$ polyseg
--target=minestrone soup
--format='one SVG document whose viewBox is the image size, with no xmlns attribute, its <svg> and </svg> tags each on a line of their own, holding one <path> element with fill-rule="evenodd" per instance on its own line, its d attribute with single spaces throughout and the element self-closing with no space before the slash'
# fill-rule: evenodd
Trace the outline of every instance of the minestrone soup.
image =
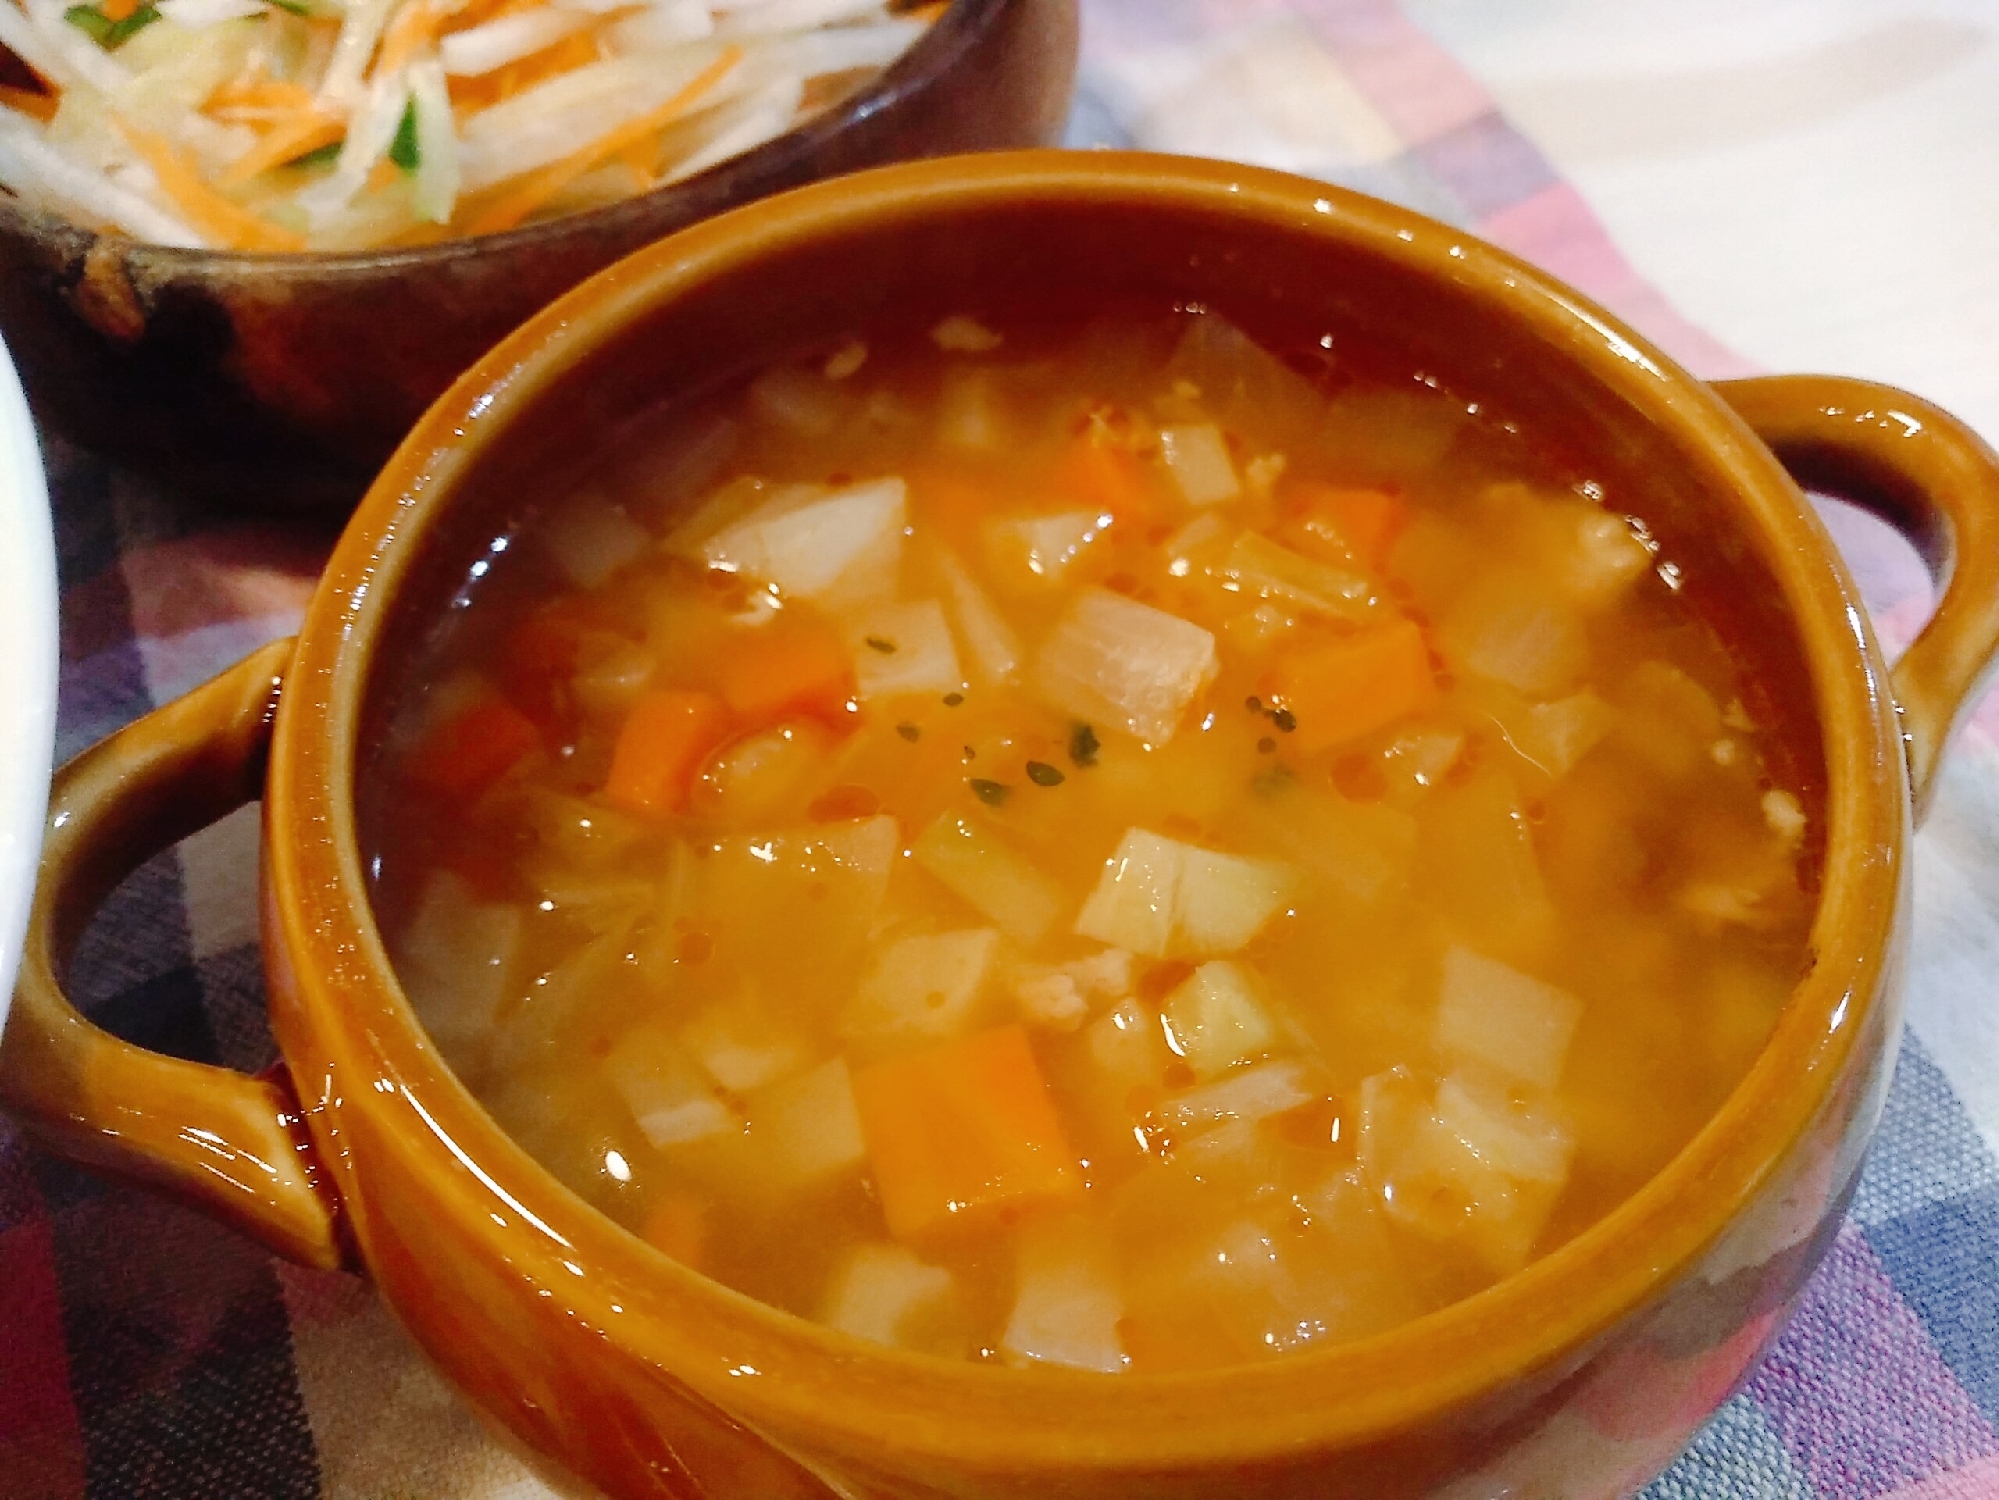
<svg viewBox="0 0 1999 1500">
<path fill-rule="evenodd" d="M 389 717 L 364 795 L 384 931 L 407 991 L 439 1049 L 500 1123 L 565 1182 L 670 1256 L 752 1296 L 867 1339 L 940 1356 L 1118 1372 L 1218 1366 L 1373 1333 L 1476 1291 L 1579 1233 L 1655 1172 L 1701 1126 L 1756 1054 L 1799 973 L 1816 876 L 1818 804 L 1687 580 L 1622 496 L 1421 372 L 1282 361 L 1212 313 L 1115 316 L 1062 334 L 960 316 L 906 335 L 872 331 L 645 420 L 569 493 L 534 498 L 476 566 Z"/>
</svg>

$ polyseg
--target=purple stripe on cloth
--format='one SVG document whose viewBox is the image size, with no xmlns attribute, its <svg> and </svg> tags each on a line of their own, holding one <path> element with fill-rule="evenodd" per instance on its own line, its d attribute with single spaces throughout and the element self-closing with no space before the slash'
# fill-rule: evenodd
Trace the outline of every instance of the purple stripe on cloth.
<svg viewBox="0 0 1999 1500">
<path fill-rule="evenodd" d="M 1537 148 L 1493 111 L 1485 111 L 1463 124 L 1416 147 L 1416 155 L 1468 209 L 1479 220 L 1529 198 L 1551 186 L 1556 180 L 1550 165 Z"/>
<path fill-rule="evenodd" d="M 1748 1391 L 1821 1500 L 1868 1500 L 1967 1460 L 1999 1451 L 1993 1428 L 1957 1380 L 1861 1233 L 1844 1230 L 1807 1290 L 1793 1320 L 1749 1382 Z"/>
</svg>

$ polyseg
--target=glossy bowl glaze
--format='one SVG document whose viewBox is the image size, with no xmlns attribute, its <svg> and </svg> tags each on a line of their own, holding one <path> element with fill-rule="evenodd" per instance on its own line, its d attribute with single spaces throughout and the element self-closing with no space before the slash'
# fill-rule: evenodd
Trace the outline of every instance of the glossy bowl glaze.
<svg viewBox="0 0 1999 1500">
<path fill-rule="evenodd" d="M 349 508 L 418 416 L 481 354 L 545 303 L 625 254 L 701 218 L 821 178 L 919 156 L 1052 143 L 1068 112 L 1077 54 L 1076 0 L 955 0 L 908 52 L 868 86 L 778 138 L 701 174 L 610 206 L 497 234 L 393 251 L 280 255 L 195 251 L 142 244 L 61 221 L 0 191 L 0 332 L 14 348 L 36 413 L 74 439 L 229 503 L 266 510 Z"/>
<path fill-rule="evenodd" d="M 609 269 L 527 324 L 456 384 L 401 446 L 349 525 L 295 643 L 280 643 L 78 759 L 61 775 L 15 1024 L 0 1051 L 0 1098 L 57 1149 L 202 1204 L 292 1256 L 365 1266 L 406 1327 L 481 1412 L 531 1447 L 615 1496 L 809 1497 L 1612 1496 L 1630 1492 L 1669 1461 L 1773 1337 L 1836 1228 L 1882 1098 L 1898 1027 L 1912 801 L 1927 789 L 1952 722 L 1999 645 L 1999 460 L 1957 422 L 1912 397 L 1860 382 L 1788 376 L 1709 389 L 1561 284 L 1450 227 L 1315 183 L 1213 163 L 1106 154 L 1019 153 L 896 167 L 802 190 L 707 222 Z M 1206 305 L 1276 340 L 1381 335 L 1448 388 L 1494 392 L 1526 430 L 1584 456 L 1594 474 L 1657 498 L 1645 517 L 1721 626 L 1800 768 L 1821 840 L 1811 958 L 1761 1057 L 1709 1125 L 1641 1191 L 1576 1239 L 1485 1292 L 1378 1337 L 1242 1367 L 1174 1376 L 1108 1376 L 939 1361 L 863 1342 L 748 1300 L 672 1262 L 573 1195 L 501 1132 L 432 1048 L 395 981 L 372 916 L 354 794 L 409 651 L 525 496 L 562 481 L 577 453 L 656 401 L 889 316 L 1044 313 L 1130 296 Z M 255 1081 L 143 1053 L 91 1030 L 61 999 L 57 969 L 96 899 L 145 854 L 258 794 L 264 798 L 264 949 L 284 1073 Z M 1890 676 L 1836 554 L 1780 458 L 1926 537 L 1950 585 L 1935 620 Z"/>
</svg>

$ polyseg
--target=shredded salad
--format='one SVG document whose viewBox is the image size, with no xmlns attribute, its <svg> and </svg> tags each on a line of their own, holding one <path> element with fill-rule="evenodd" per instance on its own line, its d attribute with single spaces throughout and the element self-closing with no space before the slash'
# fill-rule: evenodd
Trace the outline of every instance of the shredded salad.
<svg viewBox="0 0 1999 1500">
<path fill-rule="evenodd" d="M 760 144 L 844 96 L 904 53 L 945 6 L 893 0 L 91 0 L 0 0 L 1 73 L 0 80 L 0 186 L 65 217 L 164 245 L 266 253 L 370 249 L 489 233 L 606 204 L 690 176 Z"/>
</svg>

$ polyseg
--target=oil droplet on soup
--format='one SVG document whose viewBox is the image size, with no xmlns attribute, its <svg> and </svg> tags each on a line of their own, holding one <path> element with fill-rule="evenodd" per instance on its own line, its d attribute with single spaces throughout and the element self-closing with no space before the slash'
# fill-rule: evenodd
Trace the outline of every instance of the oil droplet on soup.
<svg viewBox="0 0 1999 1500">
<path fill-rule="evenodd" d="M 1746 1069 L 1787 996 L 1805 950 L 1814 814 L 1723 643 L 1641 523 L 1476 405 L 1387 370 L 1302 374 L 1211 314 L 1118 317 L 1060 336 L 954 318 L 934 336 L 874 336 L 864 362 L 811 356 L 647 420 L 574 490 L 531 508 L 413 663 L 368 784 L 379 910 L 404 985 L 440 1049 L 500 1123 L 565 1182 L 670 1256 L 756 1297 L 863 1337 L 938 1355 L 1120 1371 L 1215 1366 L 1372 1333 L 1478 1290 L 1589 1226 L 1683 1146 Z"/>
</svg>

